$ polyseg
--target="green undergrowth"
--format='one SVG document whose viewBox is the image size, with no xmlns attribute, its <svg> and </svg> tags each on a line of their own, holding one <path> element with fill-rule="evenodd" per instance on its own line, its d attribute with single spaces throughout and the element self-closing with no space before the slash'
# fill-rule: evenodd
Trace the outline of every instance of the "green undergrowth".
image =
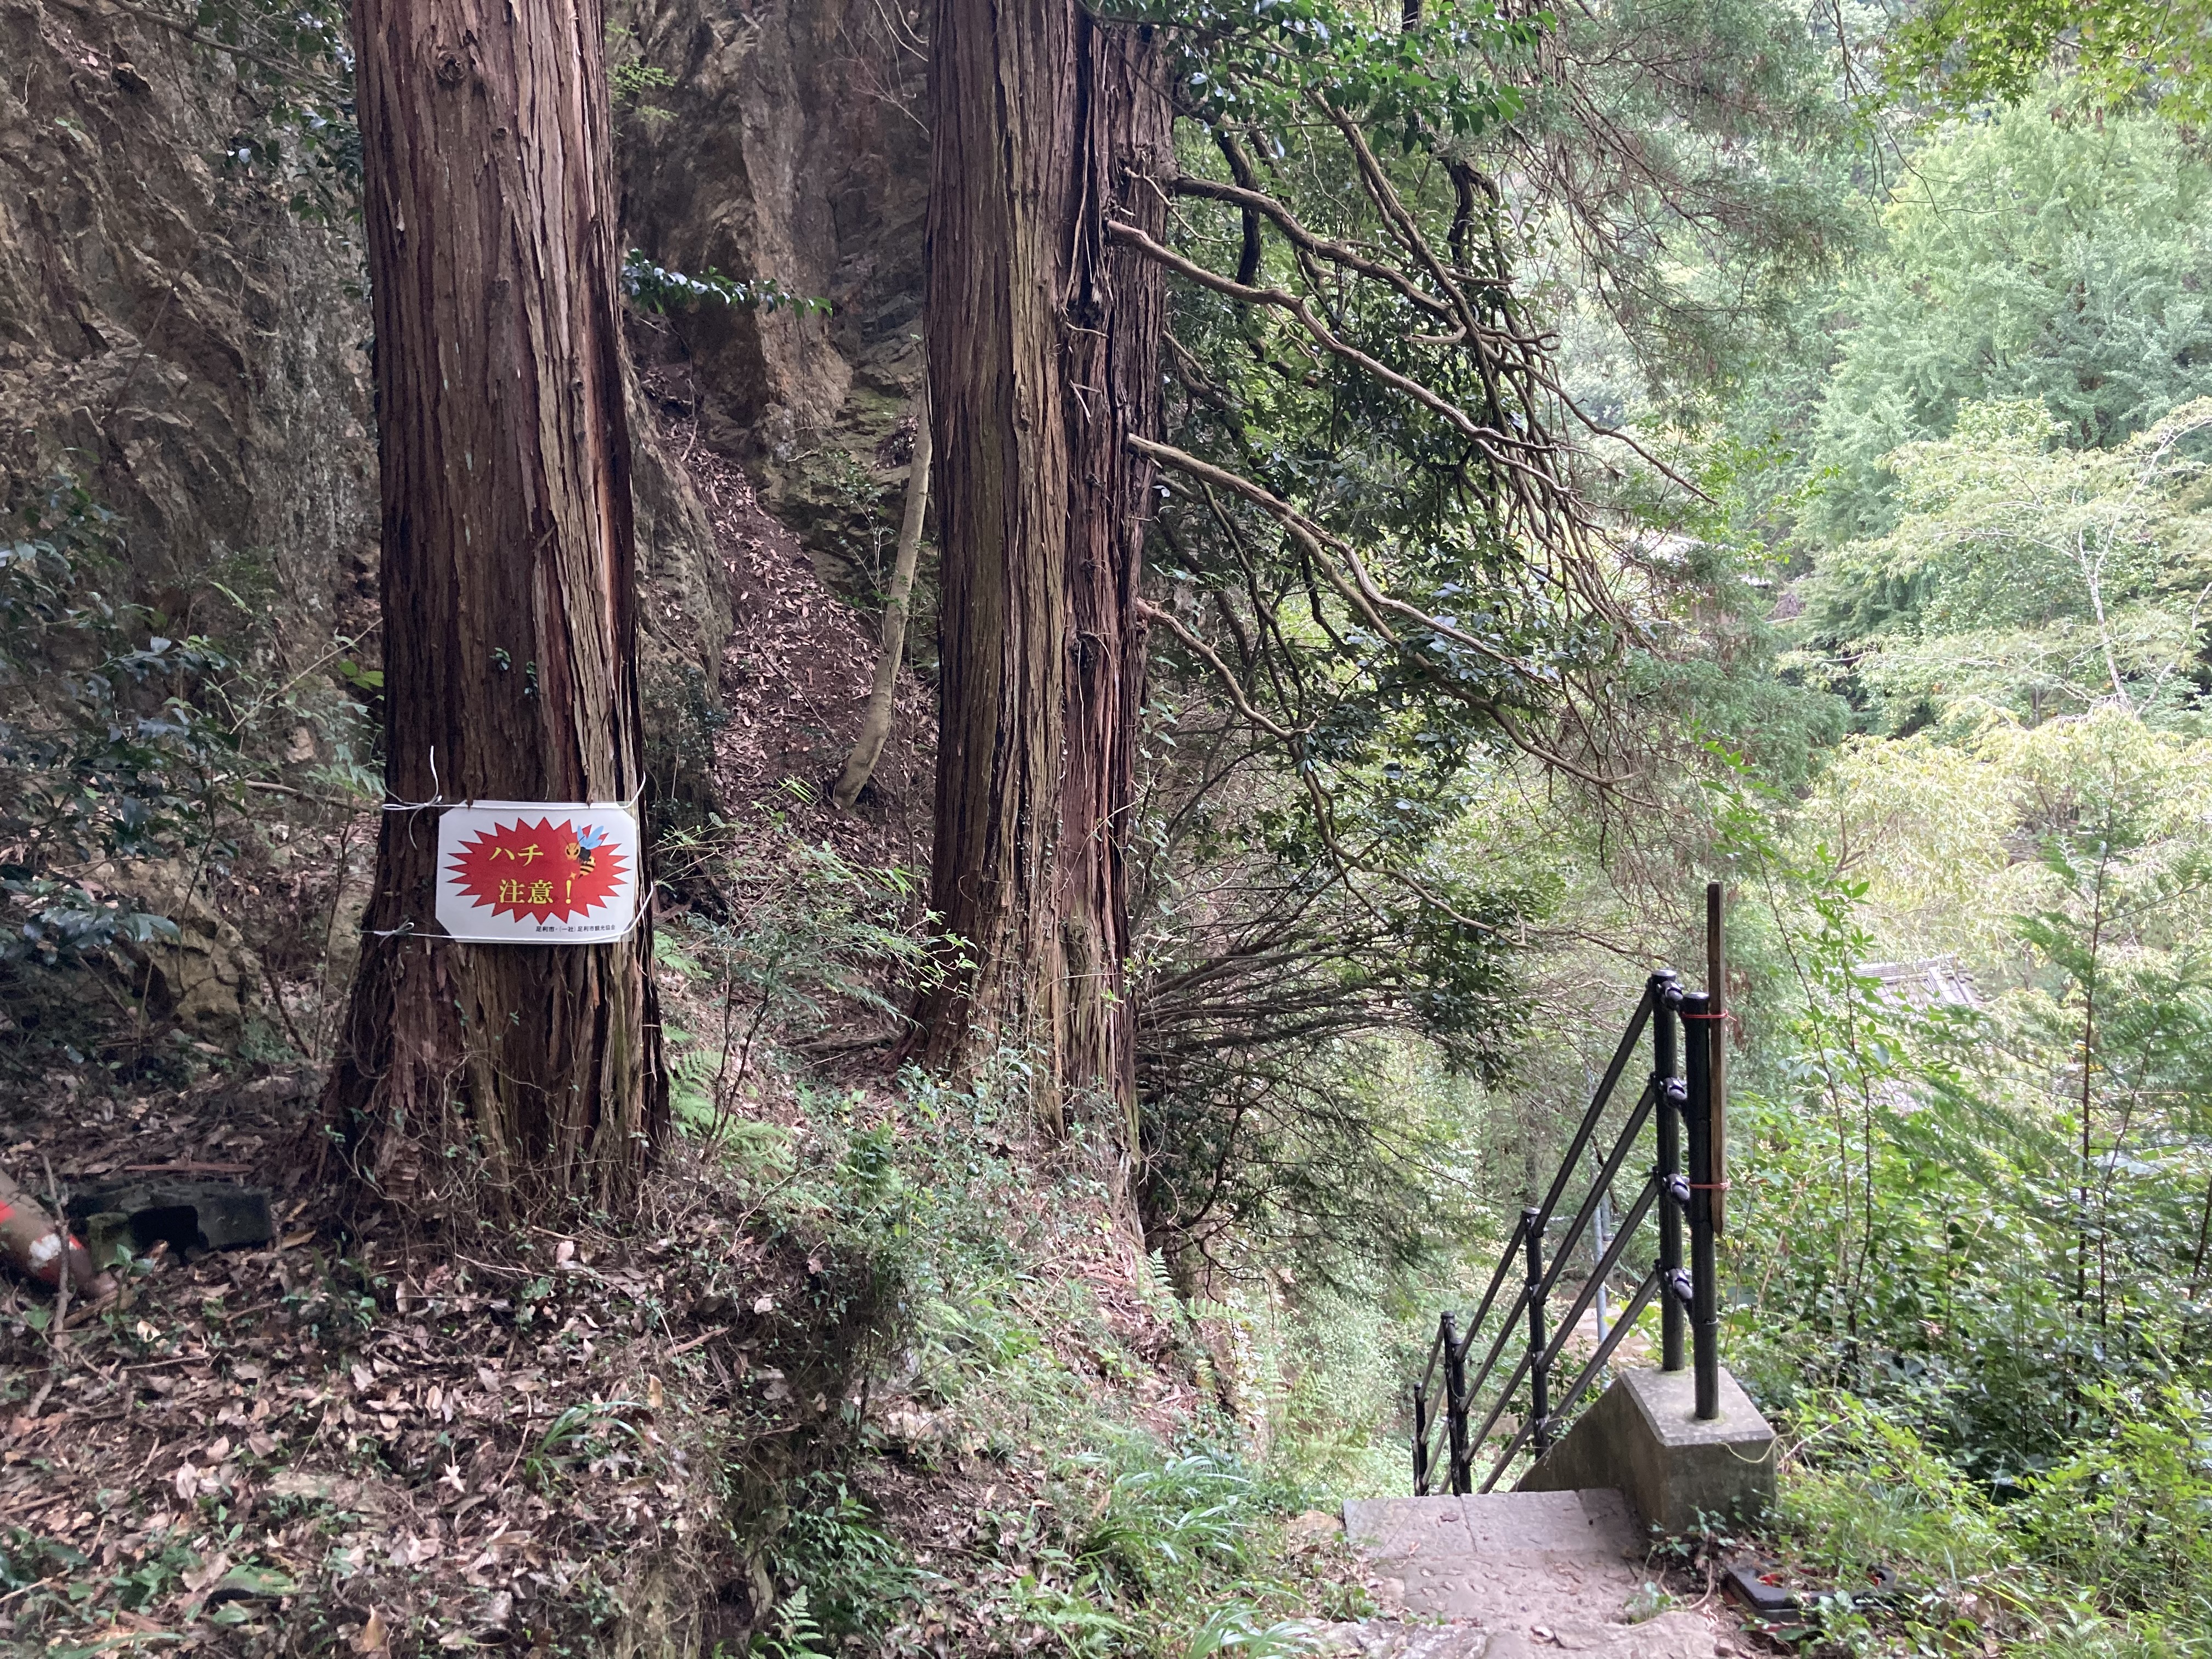
<svg viewBox="0 0 2212 1659">
<path fill-rule="evenodd" d="M 1796 1451 L 1783 1474 L 1778 1530 L 1782 1550 L 1806 1582 L 1848 1587 L 1865 1583 L 1871 1566 L 1888 1567 L 1902 1586 L 1887 1607 L 1836 1594 L 1821 1601 L 1811 1622 L 1822 1644 L 1856 1652 L 1937 1652 L 2000 1643 L 2005 1651 L 2065 1659 L 2178 1659 L 2212 1653 L 2212 1445 L 2201 1393 L 2178 1387 L 2136 1399 L 2102 1390 L 2095 1401 L 2108 1419 L 2019 1500 L 1999 1504 L 1910 1429 L 1869 1402 L 1843 1393 L 1802 1404 L 1796 1418 Z"/>
<path fill-rule="evenodd" d="M 801 1097 L 811 1146 L 837 1153 L 821 1176 L 776 1160 L 763 1164 L 784 1213 L 823 1218 L 843 1256 L 875 1259 L 897 1275 L 895 1336 L 852 1412 L 851 1437 L 782 1494 L 786 1513 L 765 1553 L 776 1597 L 751 1650 L 779 1659 L 846 1653 L 1012 1652 L 1167 1656 L 1304 1651 L 1314 1620 L 1361 1610 L 1343 1557 L 1290 1535 L 1285 1524 L 1316 1503 L 1316 1492 L 1277 1460 L 1256 1455 L 1252 1436 L 1227 1407 L 1201 1320 L 1147 1271 L 1136 1273 L 1134 1307 L 1118 1296 L 1129 1253 L 1112 1234 L 1108 1188 L 1089 1173 L 1080 1144 L 1039 1172 L 1018 1090 L 952 1091 L 909 1073 L 890 1097 Z"/>
<path fill-rule="evenodd" d="M 745 858 L 776 860 L 769 903 L 734 906 L 667 928 L 660 960 L 681 981 L 666 1005 L 676 1042 L 679 1131 L 724 1167 L 754 1207 L 750 1230 L 788 1237 L 843 1279 L 866 1279 L 876 1335 L 808 1451 L 763 1447 L 735 1489 L 756 1494 L 762 1518 L 750 1652 L 784 1659 L 841 1654 L 1257 1655 L 1307 1650 L 1316 1622 L 1365 1610 L 1341 1544 L 1309 1513 L 1340 1493 L 1360 1451 L 1333 1409 L 1360 1392 L 1388 1347 L 1370 1332 L 1314 1343 L 1310 1320 L 1265 1295 L 1235 1304 L 1182 1298 L 1127 1236 L 1103 1149 L 1082 1125 L 1057 1144 L 1039 1134 L 1018 1054 L 968 1088 L 915 1071 L 832 1084 L 809 1065 L 803 1045 L 816 1032 L 888 1011 L 866 972 L 906 894 L 901 878 L 788 844 Z M 1297 1343 L 1313 1355 L 1294 1375 L 1277 1368 Z"/>
<path fill-rule="evenodd" d="M 1737 1299 L 1723 1334 L 1728 1362 L 1796 1441 L 1784 1480 L 1780 1547 L 1808 1583 L 1863 1587 L 1877 1565 L 1905 1582 L 1887 1607 L 1832 1598 L 1822 1616 L 1825 1640 L 1855 1651 L 1914 1652 L 1993 1644 L 2028 1654 L 2197 1655 L 2212 1652 L 2212 1446 L 2203 1383 L 2212 1316 L 2205 1289 L 2212 961 L 2203 947 L 2209 881 L 2200 801 L 2208 749 L 2114 708 L 2031 727 L 1994 715 L 1955 750 L 1899 741 L 1850 750 L 1824 780 L 1825 810 L 1787 826 L 1744 796 L 1726 824 L 1759 903 L 1741 906 L 1730 951 L 1755 988 L 1735 1005 L 1748 1036 L 1730 1085 L 1735 1142 L 1723 1276 Z M 1825 841 L 1832 826 L 1882 816 L 1881 856 L 1850 868 Z M 1922 969 L 1867 967 L 1937 955 L 1959 988 L 1946 997 L 1912 989 Z"/>
</svg>

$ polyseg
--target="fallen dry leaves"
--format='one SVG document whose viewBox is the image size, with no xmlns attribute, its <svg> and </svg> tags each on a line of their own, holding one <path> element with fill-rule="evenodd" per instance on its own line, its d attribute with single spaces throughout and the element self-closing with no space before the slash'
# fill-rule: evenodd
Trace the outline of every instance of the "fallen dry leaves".
<svg viewBox="0 0 2212 1659">
<path fill-rule="evenodd" d="M 656 1570 L 712 1584 L 738 1571 L 715 1477 L 720 1442 L 810 1417 L 759 1358 L 775 1350 L 778 1321 L 765 1312 L 695 1328 L 693 1304 L 775 1310 L 805 1270 L 710 1212 L 712 1186 L 698 1170 L 669 1170 L 657 1232 L 641 1238 L 486 1233 L 449 1252 L 371 1231 L 344 1244 L 312 1195 L 285 1200 L 290 1227 L 280 1246 L 175 1261 L 163 1249 L 131 1276 L 133 1303 L 64 1334 L 35 1328 L 38 1296 L 0 1286 L 0 1352 L 14 1406 L 0 1406 L 0 1648 L 60 1641 L 268 1656 L 335 1650 L 409 1654 L 597 1632 L 620 1620 L 625 1584 Z M 82 1110 L 34 1127 L 38 1157 L 75 1169 Z"/>
</svg>

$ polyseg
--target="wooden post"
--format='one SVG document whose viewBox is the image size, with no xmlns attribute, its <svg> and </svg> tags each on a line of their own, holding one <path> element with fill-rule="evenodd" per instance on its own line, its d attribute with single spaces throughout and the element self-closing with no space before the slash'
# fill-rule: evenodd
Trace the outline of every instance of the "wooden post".
<svg viewBox="0 0 2212 1659">
<path fill-rule="evenodd" d="M 1705 1024 L 1710 1037 L 1711 1109 L 1711 1169 L 1707 1179 L 1715 1184 L 1711 1195 L 1714 1233 L 1723 1234 L 1727 1190 L 1727 1150 L 1725 1104 L 1727 1024 L 1724 1016 L 1725 965 L 1723 884 L 1711 881 L 1706 889 L 1708 1012 L 1711 1017 Z"/>
</svg>

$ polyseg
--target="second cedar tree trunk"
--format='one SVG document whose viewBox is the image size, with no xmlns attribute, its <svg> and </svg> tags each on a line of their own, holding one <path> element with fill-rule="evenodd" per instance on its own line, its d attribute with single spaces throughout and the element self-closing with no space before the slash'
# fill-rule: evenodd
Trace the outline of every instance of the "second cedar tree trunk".
<svg viewBox="0 0 2212 1659">
<path fill-rule="evenodd" d="M 1033 1048 L 1045 1060 L 1040 1109 L 1056 1128 L 1066 1094 L 1093 1088 L 1133 1112 L 1133 1042 L 1121 966 L 1129 949 L 1126 861 L 1145 644 L 1136 605 L 1152 471 L 1122 441 L 1156 426 L 1166 286 L 1161 270 L 1106 242 L 1109 212 L 1163 236 L 1173 149 L 1163 64 L 1149 28 L 1097 23 L 1075 0 L 938 0 L 932 44 L 933 167 L 928 337 L 942 576 L 939 747 L 931 897 L 970 963 L 924 1000 L 930 1060 L 971 1073 L 1002 1043 Z"/>
<path fill-rule="evenodd" d="M 635 556 L 609 166 L 609 119 L 599 0 L 357 0 L 354 9 L 381 475 L 383 654 L 387 791 L 399 799 L 632 800 L 641 780 L 635 643 Z M 384 812 L 374 896 L 330 1105 L 371 1186 L 402 1201 L 435 1204 L 447 1146 L 478 1146 L 494 1207 L 564 1195 L 614 1206 L 627 1198 L 666 1112 L 648 923 L 621 944 L 576 946 L 458 945 L 433 938 L 434 811 Z"/>
</svg>

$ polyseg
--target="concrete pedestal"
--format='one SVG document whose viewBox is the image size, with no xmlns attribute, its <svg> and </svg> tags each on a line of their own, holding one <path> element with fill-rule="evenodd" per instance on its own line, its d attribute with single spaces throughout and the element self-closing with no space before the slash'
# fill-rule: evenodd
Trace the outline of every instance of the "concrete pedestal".
<svg viewBox="0 0 2212 1659">
<path fill-rule="evenodd" d="M 1620 1490 L 1645 1526 L 1671 1535 L 1689 1534 L 1731 1521 L 1755 1521 L 1772 1504 L 1776 1486 L 1776 1439 L 1770 1425 L 1728 1371 L 1720 1372 L 1719 1415 L 1708 1422 L 1694 1418 L 1694 1376 L 1687 1369 L 1675 1373 L 1644 1369 L 1623 1373 L 1517 1485 L 1520 1492 L 1554 1492 L 1607 1487 Z"/>
</svg>

